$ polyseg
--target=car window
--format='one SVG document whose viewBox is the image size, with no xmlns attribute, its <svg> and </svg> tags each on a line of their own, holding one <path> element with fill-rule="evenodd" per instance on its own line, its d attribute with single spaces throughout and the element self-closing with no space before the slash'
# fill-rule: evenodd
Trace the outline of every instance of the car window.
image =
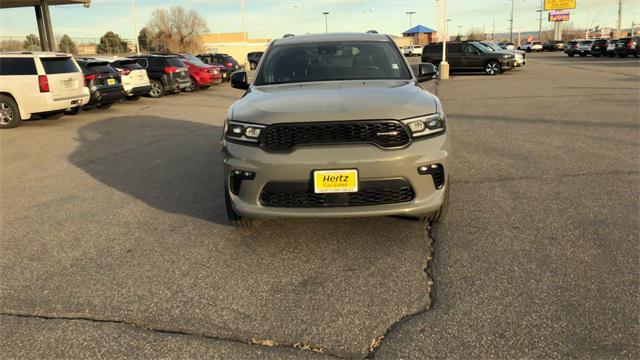
<svg viewBox="0 0 640 360">
<path fill-rule="evenodd" d="M 176 57 L 167 57 L 163 59 L 165 60 L 165 61 L 168 66 L 178 67 L 182 68 L 187 66 L 186 65 Z"/>
<path fill-rule="evenodd" d="M 132 70 L 136 70 L 145 69 L 135 60 L 123 60 L 113 63 L 114 66 L 125 69 Z"/>
<path fill-rule="evenodd" d="M 369 79 L 411 79 L 411 75 L 402 56 L 392 42 L 352 41 L 354 42 L 327 42 L 284 45 L 276 45 L 271 48 L 256 78 L 255 85 L 261 85 L 319 81 L 331 81 Z"/>
<path fill-rule="evenodd" d="M 441 53 L 442 51 L 442 45 L 440 42 L 439 44 L 429 45 L 425 47 L 425 51 L 429 53 Z"/>
<path fill-rule="evenodd" d="M 141 58 L 135 58 L 135 61 L 141 66 L 146 69 L 148 67 L 148 63 L 147 59 Z"/>
<path fill-rule="evenodd" d="M 32 58 L 0 58 L 0 75 L 37 75 L 37 72 L 34 59 Z"/>
<path fill-rule="evenodd" d="M 448 43 L 447 46 L 447 51 L 453 53 L 460 53 L 463 51 L 462 48 L 462 44 L 460 43 Z"/>
<path fill-rule="evenodd" d="M 155 57 L 150 57 L 148 60 L 150 68 L 151 67 L 157 68 L 160 67 L 164 67 L 165 65 L 164 61 L 162 59 Z"/>
<path fill-rule="evenodd" d="M 86 66 L 92 73 L 99 74 L 112 74 L 116 72 L 114 68 L 110 66 L 108 62 L 89 62 Z"/>
<path fill-rule="evenodd" d="M 198 58 L 192 55 L 188 54 L 187 54 L 183 56 L 187 59 L 186 60 L 193 64 L 197 66 L 204 66 L 208 65 Z"/>
<path fill-rule="evenodd" d="M 40 58 L 46 74 L 53 74 L 72 73 L 80 71 L 70 57 L 56 57 L 46 58 L 42 57 L 44 58 Z"/>
</svg>

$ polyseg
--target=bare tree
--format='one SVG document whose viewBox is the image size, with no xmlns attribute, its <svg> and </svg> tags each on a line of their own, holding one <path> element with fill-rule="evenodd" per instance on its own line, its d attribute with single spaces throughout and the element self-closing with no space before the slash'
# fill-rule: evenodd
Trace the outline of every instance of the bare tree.
<svg viewBox="0 0 640 360">
<path fill-rule="evenodd" d="M 482 29 L 475 28 L 471 28 L 467 35 L 467 39 L 471 41 L 475 41 L 484 40 L 485 38 L 484 32 L 483 34 L 481 30 Z"/>
<path fill-rule="evenodd" d="M 151 19 L 147 24 L 147 28 L 155 35 L 151 41 L 154 48 L 163 49 L 174 52 L 192 52 L 196 53 L 200 52 L 202 45 L 198 35 L 207 32 L 208 28 L 206 20 L 195 10 L 187 10 L 180 6 L 173 6 L 170 10 L 162 9 L 155 9 L 151 15 Z"/>
</svg>

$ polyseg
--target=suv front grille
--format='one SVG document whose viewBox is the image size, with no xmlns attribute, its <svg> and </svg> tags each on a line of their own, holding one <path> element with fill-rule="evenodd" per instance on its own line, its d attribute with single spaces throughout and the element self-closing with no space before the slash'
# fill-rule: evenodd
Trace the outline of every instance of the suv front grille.
<svg viewBox="0 0 640 360">
<path fill-rule="evenodd" d="M 263 206 L 270 207 L 297 208 L 336 207 L 377 205 L 401 203 L 413 201 L 415 195 L 411 186 L 405 179 L 390 179 L 388 180 L 374 180 L 360 181 L 358 192 L 350 193 L 326 193 L 320 194 L 314 193 L 311 184 L 303 183 L 279 182 L 270 182 L 264 187 L 260 197 L 260 202 Z"/>
<path fill-rule="evenodd" d="M 306 123 L 276 124 L 268 126 L 261 140 L 261 147 L 267 152 L 287 152 L 300 145 L 345 144 L 372 144 L 384 148 L 390 148 L 401 147 L 409 144 L 411 138 L 408 131 L 400 122 L 391 120 L 375 121 L 325 122 Z"/>
</svg>

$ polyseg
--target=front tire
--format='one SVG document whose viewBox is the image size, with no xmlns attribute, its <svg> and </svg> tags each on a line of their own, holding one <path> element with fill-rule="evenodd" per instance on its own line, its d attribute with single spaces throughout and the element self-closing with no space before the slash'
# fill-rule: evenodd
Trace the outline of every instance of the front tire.
<svg viewBox="0 0 640 360">
<path fill-rule="evenodd" d="M 17 104 L 13 98 L 4 95 L 0 95 L 0 128 L 14 128 L 20 125 L 22 120 L 20 116 L 19 110 Z"/>
<path fill-rule="evenodd" d="M 232 205 L 227 183 L 225 181 L 225 190 L 224 188 L 225 195 L 225 199 L 226 211 L 227 217 L 231 225 L 237 228 L 246 229 L 253 227 L 255 222 L 249 218 L 243 217 L 236 213 Z"/>
<path fill-rule="evenodd" d="M 574 57 L 575 54 L 571 53 L 566 54 L 570 57 Z"/>
<path fill-rule="evenodd" d="M 159 98 L 163 96 L 164 96 L 165 92 L 164 88 L 161 82 L 160 82 L 156 80 L 150 80 L 151 88 L 149 92 L 149 96 L 153 98 Z"/>
<path fill-rule="evenodd" d="M 492 76 L 499 74 L 501 72 L 501 68 L 500 64 L 496 61 L 490 61 L 485 65 L 485 69 L 484 69 L 486 74 Z"/>
</svg>

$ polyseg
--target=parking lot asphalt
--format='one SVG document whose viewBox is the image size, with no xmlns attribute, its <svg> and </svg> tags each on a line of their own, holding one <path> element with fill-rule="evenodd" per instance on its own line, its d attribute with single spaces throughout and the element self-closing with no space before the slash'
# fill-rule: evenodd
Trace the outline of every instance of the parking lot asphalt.
<svg viewBox="0 0 640 360">
<path fill-rule="evenodd" d="M 530 55 L 528 66 L 494 77 L 455 73 L 449 81 L 433 81 L 424 86 L 441 96 L 454 144 L 451 178 L 451 202 L 447 219 L 433 229 L 431 238 L 419 223 L 393 218 L 337 220 L 282 220 L 262 222 L 256 230 L 237 230 L 226 224 L 218 143 L 227 106 L 243 94 L 225 84 L 205 91 L 118 104 L 106 111 L 95 110 L 55 120 L 26 121 L 20 128 L 0 132 L 0 255 L 0 347 L 11 357 L 78 357 L 349 358 L 414 359 L 437 358 L 638 358 L 639 233 L 640 147 L 640 62 L 635 59 L 573 58 L 547 53 Z"/>
</svg>

